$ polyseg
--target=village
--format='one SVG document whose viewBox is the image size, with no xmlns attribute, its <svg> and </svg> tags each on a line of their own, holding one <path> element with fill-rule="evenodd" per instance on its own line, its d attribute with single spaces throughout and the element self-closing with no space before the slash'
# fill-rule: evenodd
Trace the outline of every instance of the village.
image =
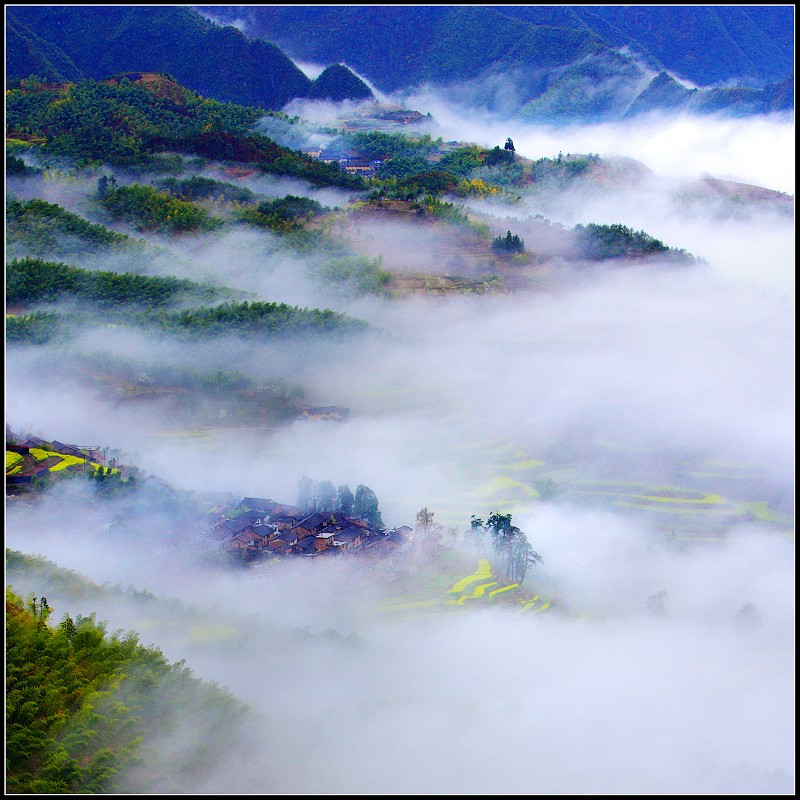
<svg viewBox="0 0 800 800">
<path fill-rule="evenodd" d="M 412 539 L 413 529 L 407 526 L 388 529 L 363 516 L 326 509 L 311 512 L 266 498 L 250 497 L 239 498 L 231 493 L 199 492 L 196 496 L 203 514 L 191 521 L 192 538 L 205 549 L 241 557 L 244 563 L 291 557 L 310 559 L 360 555 L 372 559 L 390 562 L 398 550 Z M 118 477 L 121 481 L 128 470 L 114 458 L 108 458 L 108 449 L 97 446 L 81 446 L 46 440 L 36 436 L 18 436 L 6 428 L 6 493 L 10 496 L 34 495 L 38 487 L 61 474 L 82 472 L 91 476 Z M 156 476 L 148 476 L 141 481 L 145 485 L 170 486 Z"/>
<path fill-rule="evenodd" d="M 318 511 L 305 515 L 297 507 L 283 504 L 267 498 L 245 497 L 240 500 L 213 508 L 206 516 L 204 528 L 209 540 L 222 552 L 240 553 L 245 560 L 298 556 L 306 559 L 320 557 L 326 558 L 357 555 L 380 560 L 391 560 L 396 551 L 411 540 L 413 529 L 407 526 L 385 529 L 380 528 L 359 517 L 336 511 Z"/>
</svg>

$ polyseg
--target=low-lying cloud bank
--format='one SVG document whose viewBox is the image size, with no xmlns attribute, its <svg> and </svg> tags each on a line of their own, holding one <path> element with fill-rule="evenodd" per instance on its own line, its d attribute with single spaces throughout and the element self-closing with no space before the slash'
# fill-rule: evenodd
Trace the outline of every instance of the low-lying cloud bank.
<svg viewBox="0 0 800 800">
<path fill-rule="evenodd" d="M 794 538 L 757 521 L 731 523 L 721 540 L 667 543 L 653 518 L 530 497 L 514 500 L 514 517 L 545 561 L 529 571 L 528 586 L 558 599 L 568 614 L 469 608 L 419 619 L 377 610 L 395 588 L 366 579 L 350 565 L 279 570 L 270 584 L 212 571 L 181 551 L 155 557 L 146 530 L 119 545 L 78 487 L 64 484 L 38 507 L 8 510 L 7 546 L 45 556 L 101 582 L 129 584 L 190 604 L 213 625 L 242 628 L 234 646 L 210 643 L 152 618 L 140 631 L 172 660 L 185 659 L 197 676 L 228 686 L 262 715 L 263 726 L 247 732 L 256 749 L 192 791 L 215 793 L 791 793 L 794 785 Z M 353 298 L 311 282 L 306 261 L 276 253 L 270 235 L 253 234 L 170 244 L 180 264 L 271 300 L 335 308 L 371 322 L 382 334 L 335 345 L 227 340 L 181 345 L 119 330 L 91 329 L 70 352 L 103 352 L 200 369 L 239 369 L 254 377 L 280 376 L 306 385 L 316 402 L 350 407 L 347 423 L 298 422 L 277 431 L 249 427 L 188 437 L 157 407 L 117 403 L 80 383 L 54 382 L 48 368 L 62 356 L 58 349 L 7 352 L 7 419 L 14 428 L 76 444 L 101 443 L 135 455 L 134 463 L 185 490 L 220 490 L 292 503 L 300 476 L 374 489 L 387 525 L 413 524 L 416 511 L 427 505 L 446 524 L 466 529 L 470 517 L 495 511 L 494 479 L 535 460 L 571 474 L 670 487 L 708 461 L 759 474 L 760 499 L 794 508 L 794 222 L 765 212 L 722 221 L 684 215 L 652 187 L 640 193 L 526 199 L 512 226 L 533 250 L 538 244 L 529 220 L 539 212 L 566 226 L 590 221 L 631 225 L 705 258 L 707 263 L 677 270 L 644 265 L 569 270 L 537 291 L 488 297 Z M 519 154 L 533 159 L 562 151 L 630 155 L 665 177 L 729 176 L 793 192 L 793 127 L 783 119 L 650 121 L 555 131 L 461 116 L 432 95 L 420 95 L 413 106 L 434 113 L 441 136 L 493 146 L 512 136 Z M 112 629 L 142 624 L 138 611 L 124 603 L 82 608 L 52 595 L 57 612 L 96 612 Z M 416 239 L 393 225 L 391 242 L 399 260 Z M 752 602 L 762 624 L 742 628 L 740 611 Z M 722 477 L 706 468 L 704 489 L 714 493 Z M 278 194 L 288 187 L 265 180 L 252 188 Z M 661 596 L 661 617 L 649 613 L 648 600 Z"/>
<path fill-rule="evenodd" d="M 238 631 L 235 639 L 215 643 L 188 630 L 177 611 L 145 628 L 142 641 L 156 643 L 170 659 L 186 658 L 196 676 L 228 686 L 259 714 L 242 734 L 258 742 L 264 759 L 240 759 L 235 752 L 216 776 L 190 790 L 205 792 L 398 793 L 787 793 L 793 787 L 793 608 L 792 541 L 753 528 L 724 542 L 682 550 L 611 514 L 545 507 L 523 520 L 546 559 L 534 580 L 559 598 L 569 613 L 525 614 L 508 609 L 465 609 L 417 618 L 379 609 L 380 600 L 392 599 L 391 589 L 361 574 L 355 565 L 304 565 L 277 571 L 268 583 L 206 570 L 173 553 L 155 559 L 134 541 L 124 548 L 74 522 L 81 498 L 63 493 L 38 511 L 33 533 L 30 515 L 8 515 L 7 545 L 40 553 L 102 581 L 127 583 L 182 600 L 211 630 Z M 137 605 L 120 598 L 99 610 L 111 630 L 142 619 Z M 87 602 L 62 601 L 54 591 L 49 603 L 59 611 L 88 613 Z M 666 592 L 661 617 L 649 613 L 647 599 Z M 741 608 L 754 602 L 759 623 L 743 626 Z M 168 752 L 192 742 L 189 727 L 171 740 Z M 314 756 L 298 757 L 297 741 L 314 740 Z"/>
</svg>

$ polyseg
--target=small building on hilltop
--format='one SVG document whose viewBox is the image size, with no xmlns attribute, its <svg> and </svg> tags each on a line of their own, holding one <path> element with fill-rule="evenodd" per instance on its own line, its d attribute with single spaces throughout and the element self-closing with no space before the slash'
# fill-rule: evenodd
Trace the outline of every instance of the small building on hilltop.
<svg viewBox="0 0 800 800">
<path fill-rule="evenodd" d="M 301 413 L 303 418 L 311 420 L 344 420 L 348 418 L 350 413 L 348 408 L 336 406 L 327 406 L 325 407 L 308 407 L 303 409 Z"/>
</svg>

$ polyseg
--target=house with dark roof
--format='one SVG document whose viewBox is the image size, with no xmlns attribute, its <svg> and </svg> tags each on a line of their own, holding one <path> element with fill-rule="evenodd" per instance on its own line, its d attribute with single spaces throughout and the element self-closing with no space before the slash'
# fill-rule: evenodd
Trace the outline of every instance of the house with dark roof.
<svg viewBox="0 0 800 800">
<path fill-rule="evenodd" d="M 268 547 L 271 549 L 278 549 L 284 547 L 292 548 L 298 541 L 297 536 L 292 531 L 287 529 L 278 531 L 268 539 Z"/>
<path fill-rule="evenodd" d="M 222 545 L 223 549 L 231 551 L 247 551 L 251 553 L 255 553 L 261 550 L 265 543 L 265 537 L 256 531 L 249 530 L 245 530 L 227 540 Z"/>
<path fill-rule="evenodd" d="M 33 447 L 48 450 L 50 449 L 50 443 L 36 436 L 31 436 L 22 440 L 20 444 L 30 447 Z"/>
<path fill-rule="evenodd" d="M 62 454 L 65 454 L 80 458 L 86 458 L 87 454 L 77 447 L 72 445 L 65 444 L 55 440 L 51 442 L 51 449 L 55 452 Z"/>
<path fill-rule="evenodd" d="M 251 510 L 263 512 L 265 514 L 269 514 L 278 513 L 278 509 L 282 505 L 273 500 L 264 498 L 244 497 L 241 501 L 241 505 L 246 507 Z"/>
<path fill-rule="evenodd" d="M 299 521 L 294 525 L 292 529 L 297 535 L 299 540 L 316 534 L 325 527 L 331 524 L 339 525 L 346 519 L 346 515 L 341 512 L 315 512 Z"/>
<path fill-rule="evenodd" d="M 369 557 L 387 560 L 392 560 L 398 557 L 400 552 L 408 542 L 408 538 L 404 534 L 395 530 L 383 535 L 381 535 L 366 543 L 360 552 Z"/>
<path fill-rule="evenodd" d="M 212 531 L 212 535 L 219 540 L 224 541 L 229 541 L 243 532 L 255 532 L 259 527 L 264 526 L 263 515 L 259 516 L 257 512 L 246 512 L 238 517 L 227 519 L 218 524 Z"/>
<path fill-rule="evenodd" d="M 365 540 L 364 533 L 364 529 L 355 525 L 347 525 L 335 532 L 335 539 L 340 542 L 345 551 L 351 551 L 360 548 Z"/>
<path fill-rule="evenodd" d="M 326 407 L 308 407 L 303 409 L 302 416 L 307 419 L 318 420 L 343 420 L 348 418 L 350 412 L 348 408 L 336 406 L 328 406 Z"/>
<path fill-rule="evenodd" d="M 301 518 L 300 516 L 291 514 L 274 514 L 269 516 L 269 522 L 274 525 L 280 530 L 287 530 L 293 527 Z"/>
<path fill-rule="evenodd" d="M 296 543 L 292 548 L 292 552 L 301 555 L 310 557 L 319 555 L 320 551 L 315 542 L 315 537 L 307 537 L 304 539 L 296 542 Z"/>
<path fill-rule="evenodd" d="M 234 519 L 249 523 L 256 527 L 266 524 L 269 517 L 269 515 L 263 511 L 251 509 L 240 514 Z"/>
<path fill-rule="evenodd" d="M 407 540 L 411 540 L 413 532 L 413 528 L 406 526 L 400 526 L 388 531 L 388 534 L 397 534 L 403 537 Z"/>
<path fill-rule="evenodd" d="M 308 541 L 313 541 L 316 548 L 321 551 L 333 546 L 341 546 L 336 542 L 338 530 L 334 529 L 327 529 L 316 533 L 313 537 L 309 537 Z"/>
</svg>

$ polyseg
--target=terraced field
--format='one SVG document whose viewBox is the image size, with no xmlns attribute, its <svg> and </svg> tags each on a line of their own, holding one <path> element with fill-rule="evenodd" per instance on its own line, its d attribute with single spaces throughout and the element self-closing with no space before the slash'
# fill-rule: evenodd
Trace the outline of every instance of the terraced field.
<svg viewBox="0 0 800 800">
<path fill-rule="evenodd" d="M 16 475 L 25 476 L 40 474 L 44 469 L 54 474 L 64 470 L 73 469 L 94 471 L 102 465 L 89 459 L 34 447 L 31 447 L 27 455 L 6 450 L 6 476 L 12 476 Z M 112 467 L 110 474 L 118 474 L 120 470 Z"/>
<path fill-rule="evenodd" d="M 395 599 L 381 603 L 375 608 L 379 614 L 409 618 L 452 612 L 469 608 L 503 607 L 516 613 L 538 613 L 554 607 L 555 598 L 524 589 L 517 583 L 504 582 L 495 572 L 487 559 L 477 559 L 477 565 L 468 573 L 470 561 L 463 554 L 442 549 L 435 563 L 430 561 L 416 572 L 404 576 L 402 580 L 394 589 Z"/>
</svg>

